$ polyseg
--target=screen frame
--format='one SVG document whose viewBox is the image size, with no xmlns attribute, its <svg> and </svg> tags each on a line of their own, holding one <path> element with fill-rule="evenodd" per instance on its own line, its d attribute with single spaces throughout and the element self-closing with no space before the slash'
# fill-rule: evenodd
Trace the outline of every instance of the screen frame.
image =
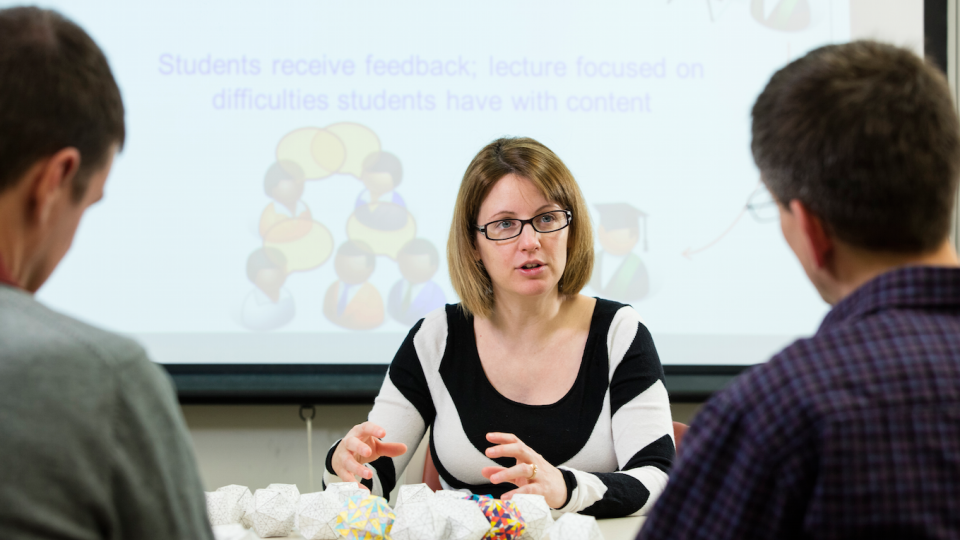
<svg viewBox="0 0 960 540">
<path fill-rule="evenodd" d="M 388 368 L 389 364 L 356 365 L 351 364 L 160 364 L 172 378 L 180 404 L 371 404 L 379 392 Z M 665 384 L 672 402 L 701 402 L 728 385 L 733 379 L 752 366 L 736 365 L 664 365 Z M 946 72 L 948 64 L 948 0 L 924 0 L 924 28 L 925 54 L 932 62 Z"/>
</svg>

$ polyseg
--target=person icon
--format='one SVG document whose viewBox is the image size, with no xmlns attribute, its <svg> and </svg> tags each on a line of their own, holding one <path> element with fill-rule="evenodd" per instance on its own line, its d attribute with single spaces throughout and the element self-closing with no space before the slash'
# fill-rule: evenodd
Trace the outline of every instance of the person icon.
<svg viewBox="0 0 960 540">
<path fill-rule="evenodd" d="M 269 203 L 261 215 L 259 227 L 261 237 L 266 237 L 270 229 L 282 222 L 289 219 L 300 219 L 308 221 L 313 221 L 309 208 L 300 200 L 304 191 L 305 179 L 301 168 L 297 163 L 290 161 L 277 161 L 269 168 L 264 179 L 264 191 L 274 202 Z"/>
<path fill-rule="evenodd" d="M 646 220 L 647 214 L 626 203 L 595 204 L 600 214 L 600 225 L 598 229 L 598 237 L 601 249 L 597 255 L 590 286 L 603 297 L 623 302 L 629 302 L 642 299 L 649 294 L 649 278 L 647 268 L 639 256 L 633 251 L 640 239 L 642 218 L 643 228 L 644 252 L 647 248 L 646 229 Z"/>
<path fill-rule="evenodd" d="M 376 258 L 369 246 L 359 241 L 347 241 L 337 250 L 334 263 L 338 279 L 328 289 L 324 297 L 323 311 L 326 318 L 338 326 L 355 330 L 368 330 L 378 327 L 384 321 L 384 306 L 381 294 L 368 280 L 375 270 Z"/>
<path fill-rule="evenodd" d="M 295 314 L 294 299 L 288 290 L 283 287 L 287 275 L 286 258 L 281 251 L 270 248 L 260 248 L 250 254 L 247 261 L 247 277 L 256 287 L 246 296 L 241 309 L 241 323 L 250 330 L 265 331 L 277 329 L 290 322 Z"/>
<path fill-rule="evenodd" d="M 365 187 L 355 202 L 355 216 L 360 223 L 376 231 L 394 231 L 402 229 L 407 225 L 409 217 L 404 200 L 395 190 L 402 180 L 402 166 L 400 161 L 395 155 L 385 152 L 373 152 L 363 160 L 363 169 L 360 179 Z"/>
<path fill-rule="evenodd" d="M 422 238 L 416 238 L 404 245 L 398 253 L 397 262 L 403 278 L 394 284 L 388 297 L 388 312 L 392 318 L 406 326 L 411 326 L 430 312 L 445 305 L 446 299 L 443 290 L 431 279 L 438 270 L 439 262 L 438 251 L 430 241 Z"/>
<path fill-rule="evenodd" d="M 313 220 L 311 210 L 300 200 L 304 192 L 305 179 L 300 165 L 292 161 L 277 161 L 269 168 L 264 178 L 264 192 L 274 200 L 262 212 L 259 224 L 259 231 L 265 247 L 279 250 L 285 256 L 287 273 L 311 270 L 324 264 L 332 253 L 334 244 L 332 235 L 324 225 Z"/>
<path fill-rule="evenodd" d="M 403 174 L 401 161 L 394 154 L 386 152 L 373 152 L 364 159 L 360 179 L 365 188 L 358 197 L 355 204 L 356 207 L 373 203 L 388 202 L 402 207 L 406 206 L 404 200 L 394 189 L 401 183 Z"/>
<path fill-rule="evenodd" d="M 363 161 L 360 179 L 366 188 L 357 198 L 354 211 L 348 219 L 346 227 L 349 239 L 367 244 L 376 255 L 385 255 L 395 260 L 400 249 L 408 242 L 416 237 L 416 223 L 414 217 L 408 212 L 404 200 L 395 190 L 402 180 L 403 174 L 401 162 L 396 156 L 390 153 L 377 151 L 370 154 Z"/>
</svg>

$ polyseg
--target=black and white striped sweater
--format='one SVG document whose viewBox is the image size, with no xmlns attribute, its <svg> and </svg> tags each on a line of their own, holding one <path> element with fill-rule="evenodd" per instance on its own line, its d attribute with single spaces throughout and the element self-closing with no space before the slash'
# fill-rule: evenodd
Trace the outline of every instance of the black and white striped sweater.
<svg viewBox="0 0 960 540">
<path fill-rule="evenodd" d="M 389 493 L 427 430 L 431 426 L 430 448 L 444 488 L 497 496 L 516 487 L 512 484 L 491 485 L 479 472 L 485 466 L 513 466 L 513 458 L 489 459 L 483 453 L 491 445 L 484 436 L 491 431 L 512 433 L 562 471 L 568 487 L 568 502 L 559 510 L 603 517 L 645 514 L 664 488 L 675 450 L 668 398 L 663 382 L 663 371 L 650 334 L 632 307 L 598 298 L 577 379 L 568 393 L 554 404 L 533 406 L 510 401 L 494 389 L 485 375 L 477 350 L 472 317 L 465 317 L 456 304 L 433 312 L 414 326 L 395 357 L 368 419 L 386 430 L 385 441 L 406 443 L 409 452 L 397 458 L 381 458 L 367 465 L 374 472 L 373 479 L 365 482 L 375 494 Z M 327 456 L 325 482 L 338 481 L 331 468 L 331 457 L 336 443 Z"/>
</svg>

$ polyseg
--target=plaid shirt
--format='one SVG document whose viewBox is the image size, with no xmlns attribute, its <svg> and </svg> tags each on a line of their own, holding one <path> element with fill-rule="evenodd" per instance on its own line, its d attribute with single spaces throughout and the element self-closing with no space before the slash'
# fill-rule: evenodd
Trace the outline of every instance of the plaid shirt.
<svg viewBox="0 0 960 540">
<path fill-rule="evenodd" d="M 814 337 L 797 341 L 768 362 L 751 369 L 706 404 L 691 425 L 669 483 L 637 538 L 645 540 L 665 539 L 904 538 L 960 538 L 960 268 L 910 267 L 891 271 L 865 284 L 832 308 Z"/>
</svg>

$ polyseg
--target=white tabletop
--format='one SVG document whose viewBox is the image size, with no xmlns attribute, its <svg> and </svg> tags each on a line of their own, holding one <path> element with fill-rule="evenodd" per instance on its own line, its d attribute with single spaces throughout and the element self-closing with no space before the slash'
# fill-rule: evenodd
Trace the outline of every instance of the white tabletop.
<svg viewBox="0 0 960 540">
<path fill-rule="evenodd" d="M 645 517 L 627 517 L 614 519 L 600 519 L 598 523 L 605 540 L 633 540 L 645 520 Z M 234 526 L 214 527 L 217 540 L 257 540 L 261 538 L 253 530 L 243 530 L 241 525 Z M 302 540 L 303 538 L 295 529 L 290 536 L 279 538 L 285 538 L 289 540 Z"/>
</svg>

